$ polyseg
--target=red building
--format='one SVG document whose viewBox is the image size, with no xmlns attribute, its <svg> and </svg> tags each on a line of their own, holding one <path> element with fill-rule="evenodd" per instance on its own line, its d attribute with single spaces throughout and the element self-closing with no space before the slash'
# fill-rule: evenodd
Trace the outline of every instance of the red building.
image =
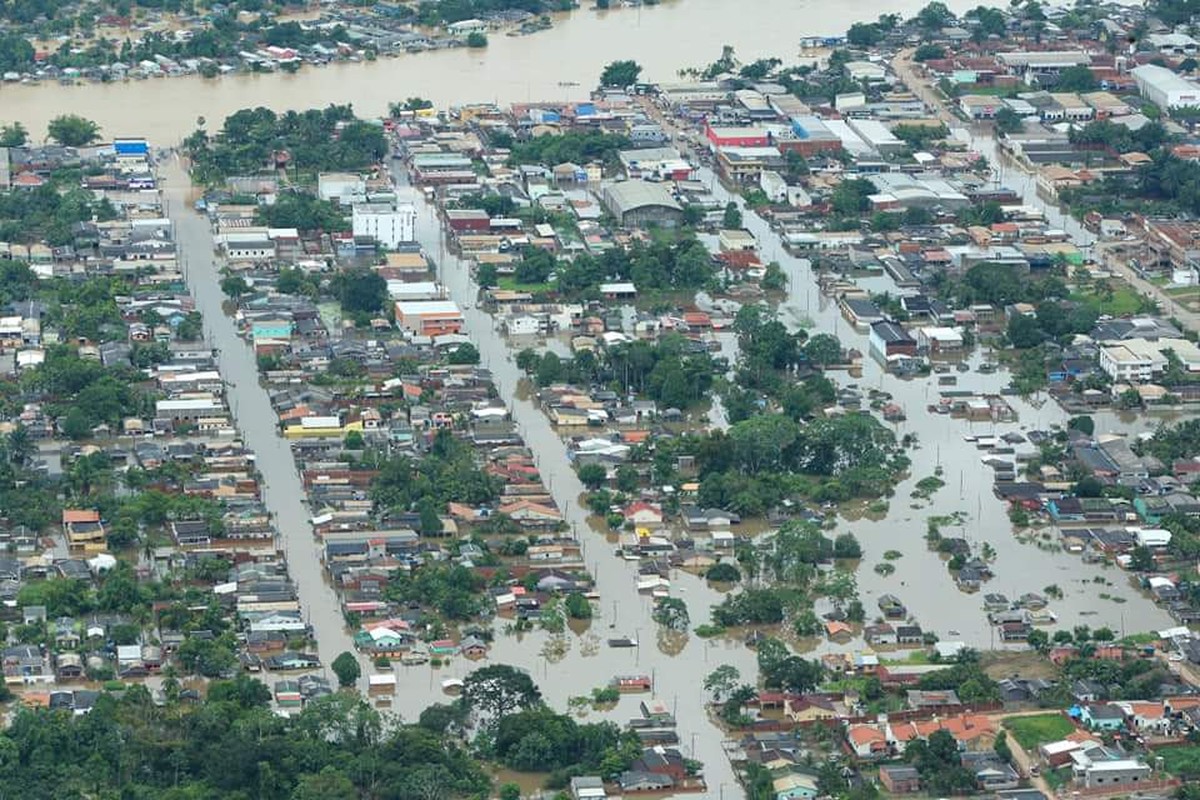
<svg viewBox="0 0 1200 800">
<path fill-rule="evenodd" d="M 765 147 L 771 145 L 771 137 L 766 130 L 754 127 L 714 127 L 706 122 L 705 133 L 707 138 L 716 147 Z"/>
<path fill-rule="evenodd" d="M 486 233 L 490 231 L 491 225 L 491 220 L 487 212 L 481 209 L 452 209 L 444 211 L 449 229 L 456 232 L 469 232 Z"/>
</svg>

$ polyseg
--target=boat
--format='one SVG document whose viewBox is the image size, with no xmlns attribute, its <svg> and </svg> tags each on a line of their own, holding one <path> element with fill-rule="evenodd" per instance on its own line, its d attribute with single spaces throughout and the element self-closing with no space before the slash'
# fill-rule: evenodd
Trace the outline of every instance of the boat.
<svg viewBox="0 0 1200 800">
<path fill-rule="evenodd" d="M 608 639 L 608 646 L 615 648 L 631 648 L 639 646 L 636 638 L 622 637 Z"/>
<path fill-rule="evenodd" d="M 575 81 L 559 81 L 557 86 L 564 87 L 576 87 L 580 85 L 580 83 Z"/>
</svg>

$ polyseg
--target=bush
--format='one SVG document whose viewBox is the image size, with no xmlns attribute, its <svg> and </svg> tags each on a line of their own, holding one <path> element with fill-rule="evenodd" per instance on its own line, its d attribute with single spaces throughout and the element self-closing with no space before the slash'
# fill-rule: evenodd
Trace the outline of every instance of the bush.
<svg viewBox="0 0 1200 800">
<path fill-rule="evenodd" d="M 739 581 L 741 577 L 739 569 L 731 563 L 727 562 L 721 562 L 711 566 L 706 572 L 704 577 L 709 581 L 730 583 Z"/>
</svg>

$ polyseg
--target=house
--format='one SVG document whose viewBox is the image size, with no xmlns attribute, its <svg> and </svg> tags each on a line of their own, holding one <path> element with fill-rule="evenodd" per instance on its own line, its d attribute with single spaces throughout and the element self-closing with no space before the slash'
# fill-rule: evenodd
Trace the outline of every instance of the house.
<svg viewBox="0 0 1200 800">
<path fill-rule="evenodd" d="M 622 510 L 622 514 L 627 522 L 631 522 L 637 527 L 654 527 L 661 526 L 663 522 L 663 513 L 660 506 L 643 501 L 637 501 L 628 505 Z"/>
<path fill-rule="evenodd" d="M 1146 783 L 1150 778 L 1151 771 L 1149 766 L 1136 759 L 1128 758 L 1107 758 L 1102 756 L 1094 760 L 1091 754 L 1099 752 L 1107 756 L 1107 748 L 1093 748 L 1086 751 L 1077 751 L 1072 754 L 1072 772 L 1077 784 L 1086 789 L 1107 789 L 1118 791 L 1135 788 L 1140 784 Z"/>
<path fill-rule="evenodd" d="M 637 228 L 655 224 L 665 227 L 674 227 L 682 222 L 683 210 L 672 194 L 662 183 L 630 180 L 612 183 L 604 190 L 603 205 L 617 220 L 623 228 Z"/>
<path fill-rule="evenodd" d="M 920 777 L 918 772 L 914 767 L 903 765 L 882 765 L 879 771 L 879 782 L 892 794 L 900 794 L 915 793 L 920 790 Z"/>
<path fill-rule="evenodd" d="M 896 355 L 916 356 L 918 347 L 917 341 L 903 328 L 891 321 L 882 320 L 871 324 L 869 338 L 870 351 L 876 356 L 884 359 Z"/>
<path fill-rule="evenodd" d="M 898 642 L 895 629 L 889 624 L 884 623 L 865 626 L 863 632 L 864 638 L 867 643 L 872 646 L 893 645 L 899 644 Z"/>
<path fill-rule="evenodd" d="M 875 725 L 865 724 L 850 725 L 846 732 L 847 741 L 856 756 L 867 759 L 886 757 L 890 751 L 889 741 L 886 734 Z"/>
<path fill-rule="evenodd" d="M 816 777 L 806 773 L 790 772 L 773 779 L 773 789 L 775 800 L 794 800 L 798 798 L 814 798 L 819 792 Z"/>
<path fill-rule="evenodd" d="M 667 775 L 662 775 L 653 773 L 630 770 L 622 773 L 618 777 L 618 782 L 623 792 L 640 792 L 663 791 L 670 790 L 674 786 L 675 780 Z"/>
<path fill-rule="evenodd" d="M 1080 721 L 1090 729 L 1100 731 L 1118 731 L 1124 727 L 1125 715 L 1120 707 L 1110 704 L 1089 704 L 1082 707 L 1080 714 Z"/>
<path fill-rule="evenodd" d="M 577 776 L 570 779 L 569 789 L 572 800 L 605 800 L 607 796 L 602 779 L 596 776 Z"/>
<path fill-rule="evenodd" d="M 670 777 L 675 781 L 683 781 L 687 776 L 687 768 L 685 760 L 679 750 L 660 745 L 645 749 L 642 755 L 631 764 L 631 771 L 640 772 Z"/>
<path fill-rule="evenodd" d="M 455 302 L 447 300 L 430 301 L 395 302 L 395 316 L 397 326 L 413 334 L 421 336 L 440 336 L 448 334 L 457 334 L 461 331 L 464 321 L 462 311 Z"/>
<path fill-rule="evenodd" d="M 6 648 L 0 654 L 0 662 L 2 662 L 5 684 L 10 685 L 30 685 L 55 682 L 55 675 L 42 651 L 35 645 L 21 644 Z"/>
<path fill-rule="evenodd" d="M 106 545 L 105 529 L 98 510 L 91 509 L 64 509 L 62 513 L 62 526 L 66 535 L 68 545 L 71 550 L 81 550 L 87 552 L 97 552 L 105 549 Z"/>
</svg>

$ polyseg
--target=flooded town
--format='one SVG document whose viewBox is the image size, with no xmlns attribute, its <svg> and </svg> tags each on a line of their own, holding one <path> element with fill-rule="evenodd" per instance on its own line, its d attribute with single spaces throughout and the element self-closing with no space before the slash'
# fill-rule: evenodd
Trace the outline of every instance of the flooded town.
<svg viewBox="0 0 1200 800">
<path fill-rule="evenodd" d="M 5 729 L 0 734 L 0 792 L 22 797 L 649 798 L 1114 797 L 1195 799 L 1200 779 L 1200 270 L 1200 75 L 1193 3 L 889 3 L 829 9 L 766 0 L 567 3 L 439 0 L 432 3 L 142 4 L 0 8 L 0 532 Z"/>
</svg>

